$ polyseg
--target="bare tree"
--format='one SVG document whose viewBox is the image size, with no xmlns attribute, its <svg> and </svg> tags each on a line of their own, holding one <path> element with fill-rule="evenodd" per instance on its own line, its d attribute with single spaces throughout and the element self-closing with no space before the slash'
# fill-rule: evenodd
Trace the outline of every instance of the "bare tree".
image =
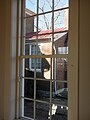
<svg viewBox="0 0 90 120">
<path fill-rule="evenodd" d="M 47 14 L 43 14 L 41 19 L 38 20 L 41 22 L 41 25 L 43 26 L 41 27 L 42 30 L 42 27 L 46 28 L 46 29 L 51 29 L 52 26 L 52 17 L 49 16 L 49 14 L 48 15 Z M 52 0 L 45 0 L 45 1 L 44 0 L 42 1 L 41 6 L 39 5 L 38 9 L 39 9 L 39 12 L 45 13 L 47 8 L 48 9 L 47 7 L 48 4 L 50 10 L 52 10 L 52 2 L 51 2 Z M 62 20 L 60 22 L 59 19 L 60 17 L 63 17 L 61 16 L 61 12 L 60 11 L 56 12 L 54 16 L 54 24 L 58 24 L 59 25 L 62 24 Z M 55 5 L 54 5 L 54 9 L 56 9 L 60 3 L 63 2 L 61 0 L 55 0 L 55 3 L 54 3 Z M 30 4 L 34 5 L 35 6 L 35 1 L 34 0 L 29 0 Z M 63 5 L 64 6 L 64 5 Z M 49 16 L 49 17 L 48 16 Z"/>
</svg>

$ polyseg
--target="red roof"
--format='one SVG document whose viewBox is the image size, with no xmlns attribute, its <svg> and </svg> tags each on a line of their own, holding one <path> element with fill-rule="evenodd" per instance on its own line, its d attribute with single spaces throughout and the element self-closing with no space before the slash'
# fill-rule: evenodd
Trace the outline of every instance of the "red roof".
<svg viewBox="0 0 90 120">
<path fill-rule="evenodd" d="M 52 33 L 52 30 L 41 30 L 43 31 L 39 31 L 38 34 L 38 38 L 40 39 L 45 38 L 43 39 L 47 38 L 50 38 Z M 26 39 L 36 39 L 37 35 L 37 33 L 35 32 L 31 33 L 27 33 L 26 35 Z M 61 31 L 65 31 L 67 29 L 63 28 L 56 28 L 58 29 L 54 29 L 54 33 L 59 33 Z"/>
</svg>

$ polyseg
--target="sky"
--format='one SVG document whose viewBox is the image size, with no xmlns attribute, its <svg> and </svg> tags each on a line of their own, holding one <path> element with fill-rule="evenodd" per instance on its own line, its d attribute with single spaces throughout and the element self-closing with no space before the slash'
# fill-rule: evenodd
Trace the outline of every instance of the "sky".
<svg viewBox="0 0 90 120">
<path fill-rule="evenodd" d="M 44 4 L 45 12 L 51 10 L 50 6 L 52 6 L 51 2 L 52 4 L 52 0 L 39 0 L 39 5 L 40 9 Z M 26 8 L 30 9 L 34 12 L 36 13 L 36 9 L 35 9 L 37 5 L 37 0 L 26 0 Z M 62 8 L 63 6 L 66 7 L 68 6 L 68 1 L 70 0 L 54 0 L 55 7 L 54 5 L 55 9 Z M 47 1 L 49 1 L 50 4 L 49 5 Z M 39 12 L 41 12 L 40 10 Z"/>
<path fill-rule="evenodd" d="M 55 25 L 55 28 L 65 27 L 63 26 L 64 24 L 64 11 L 59 12 L 61 11 L 58 12 L 55 12 L 54 17 L 54 18 L 56 21 L 54 27 Z M 39 16 L 39 28 L 41 29 L 45 29 L 43 30 L 47 29 L 45 22 L 45 17 L 46 17 L 47 24 L 48 24 L 50 28 L 52 15 L 50 13 L 46 15 L 45 16 L 44 18 L 44 15 Z M 50 11 L 52 8 L 51 9 L 52 5 L 52 0 L 39 0 L 39 9 L 38 9 L 40 14 L 41 12 L 42 14 L 42 10 L 41 10 L 43 7 L 44 12 Z M 37 5 L 37 0 L 26 0 L 26 8 L 27 8 L 36 13 L 37 13 L 37 7 L 36 3 Z M 54 5 L 55 3 L 54 8 L 54 9 L 58 9 L 64 7 L 68 7 L 68 1 L 70 0 L 54 0 Z"/>
</svg>

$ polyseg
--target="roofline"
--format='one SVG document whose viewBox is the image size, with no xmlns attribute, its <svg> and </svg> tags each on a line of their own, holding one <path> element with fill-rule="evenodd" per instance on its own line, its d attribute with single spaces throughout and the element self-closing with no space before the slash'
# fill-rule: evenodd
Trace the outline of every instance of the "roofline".
<svg viewBox="0 0 90 120">
<path fill-rule="evenodd" d="M 25 8 L 25 13 L 31 16 L 37 14 L 35 13 L 29 9 L 27 8 Z"/>
</svg>

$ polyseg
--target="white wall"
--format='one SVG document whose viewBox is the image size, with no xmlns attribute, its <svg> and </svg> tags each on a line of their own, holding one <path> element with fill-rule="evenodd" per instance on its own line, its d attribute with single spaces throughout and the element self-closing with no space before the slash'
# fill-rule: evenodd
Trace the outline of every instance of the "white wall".
<svg viewBox="0 0 90 120">
<path fill-rule="evenodd" d="M 79 13 L 80 11 L 79 16 L 79 120 L 90 120 L 90 51 L 89 53 L 90 49 L 90 0 L 80 0 L 80 6 L 79 11 L 80 9 Z"/>
</svg>

